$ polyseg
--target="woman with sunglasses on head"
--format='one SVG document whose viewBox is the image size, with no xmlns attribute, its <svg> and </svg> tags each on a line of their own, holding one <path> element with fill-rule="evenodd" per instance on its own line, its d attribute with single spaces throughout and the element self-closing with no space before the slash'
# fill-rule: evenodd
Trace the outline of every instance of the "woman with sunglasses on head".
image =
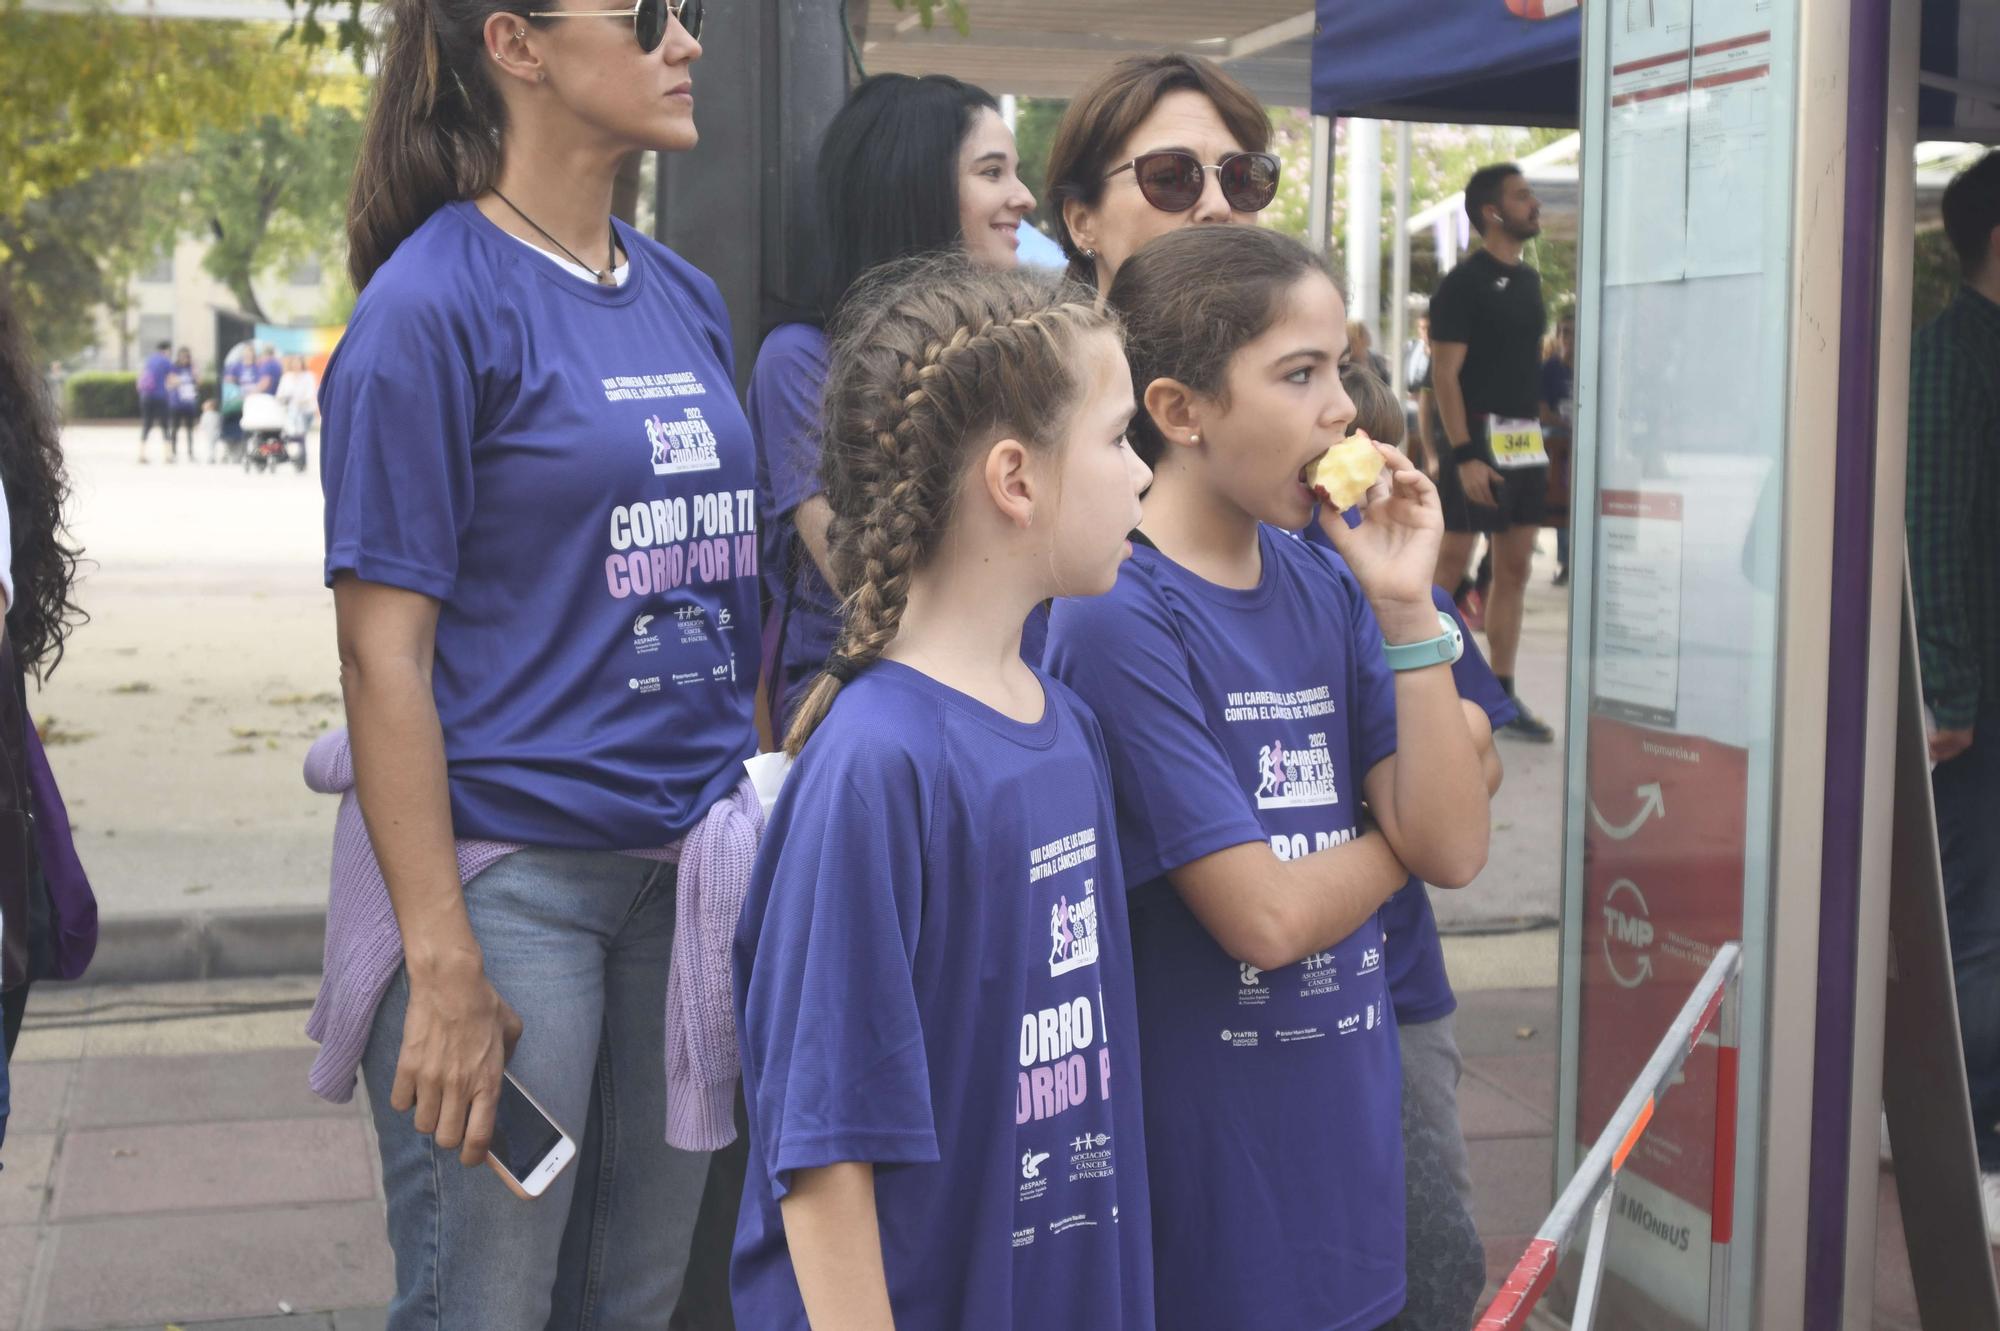
<svg viewBox="0 0 2000 1331">
<path fill-rule="evenodd" d="M 1037 202 L 1019 178 L 1015 141 L 989 92 L 948 76 L 889 74 L 870 76 L 854 89 L 823 135 L 817 166 L 815 233 L 820 263 L 812 318 L 773 327 L 758 353 L 745 404 L 758 443 L 760 513 L 766 544 L 765 578 L 777 621 L 776 667 L 770 680 L 772 725 L 783 735 L 794 706 L 823 668 L 839 633 L 840 601 L 830 588 L 829 505 L 822 492 L 818 437 L 820 396 L 828 365 L 826 329 L 861 275 L 892 259 L 960 249 L 984 268 L 1015 267 L 1019 229 Z"/>
<path fill-rule="evenodd" d="M 1120 267 L 1149 241 L 1196 223 L 1252 223 L 1276 195 L 1278 162 L 1269 152 L 1268 114 L 1247 89 L 1198 56 L 1167 55 L 1124 60 L 1071 102 L 1054 140 L 1047 178 L 1062 204 L 1055 228 L 1077 276 L 1108 292 Z M 1407 1172 L 1407 1301 L 1395 1324 L 1402 1331 L 1462 1331 L 1485 1261 L 1472 1218 L 1456 1092 L 1461 1063 L 1451 1023 L 1452 999 L 1429 900 L 1420 886 L 1396 895 L 1385 910 L 1409 953 L 1390 957 L 1387 972 L 1402 1058 L 1405 1139 L 1413 1143 L 1450 1142 L 1445 1166 Z M 1360 843 L 1349 843 L 1314 853 L 1356 880 L 1373 880 L 1377 865 Z M 1162 1249 L 1156 1268 L 1164 1279 L 1185 1267 L 1185 1255 Z M 1174 1077 L 1163 1069 L 1150 1086 L 1164 1096 Z M 1155 1232 L 1164 1242 L 1175 1230 L 1160 1224 Z M 1175 1305 L 1163 1286 L 1162 1309 Z"/>
<path fill-rule="evenodd" d="M 363 1074 L 379 1140 L 397 1282 L 391 1328 L 662 1328 L 674 1311 L 708 1158 L 666 1143 L 727 1140 L 732 1086 L 676 1073 L 668 977 L 677 926 L 695 933 L 694 883 L 722 884 L 712 838 L 739 813 L 745 883 L 758 812 L 739 781 L 753 742 L 756 582 L 753 443 L 734 394 L 727 315 L 711 280 L 609 214 L 615 171 L 633 150 L 691 150 L 697 141 L 690 67 L 700 56 L 701 0 L 642 0 L 627 10 L 561 0 L 391 0 L 378 85 L 349 209 L 350 268 L 359 299 L 321 393 L 327 540 L 359 816 L 337 836 L 325 979 L 310 1029 L 322 1042 L 314 1088 L 343 1099 Z M 503 1067 L 582 1147 L 535 1201 L 518 1200 L 482 1162 L 495 1139 Z"/>
</svg>

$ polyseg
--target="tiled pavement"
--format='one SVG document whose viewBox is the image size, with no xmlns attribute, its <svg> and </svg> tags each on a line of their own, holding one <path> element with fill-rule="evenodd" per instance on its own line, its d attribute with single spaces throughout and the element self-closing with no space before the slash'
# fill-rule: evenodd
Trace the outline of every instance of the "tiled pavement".
<svg viewBox="0 0 2000 1331">
<path fill-rule="evenodd" d="M 304 1088 L 311 1051 L 297 1032 L 304 1019 L 297 1006 L 245 1000 L 241 986 L 222 1015 L 204 1015 L 199 1039 L 161 1003 L 214 1000 L 216 986 L 156 986 L 144 991 L 76 990 L 37 997 L 14 1069 L 15 1098 L 0 1177 L 0 1331 L 104 1331 L 175 1326 L 206 1331 L 375 1331 L 392 1283 L 370 1127 L 359 1103 L 329 1106 Z M 1552 989 L 1487 989 L 1462 992 L 1457 1028 L 1467 1067 L 1460 1095 L 1490 1276 L 1498 1277 L 1517 1258 L 1550 1204 L 1557 1003 Z M 1894 1331 L 1916 1326 L 1891 1183 L 1885 1177 L 1876 1326 Z M 153 997 L 153 1007 L 122 1010 L 140 1018 L 127 1027 L 86 1017 L 122 993 Z"/>
</svg>

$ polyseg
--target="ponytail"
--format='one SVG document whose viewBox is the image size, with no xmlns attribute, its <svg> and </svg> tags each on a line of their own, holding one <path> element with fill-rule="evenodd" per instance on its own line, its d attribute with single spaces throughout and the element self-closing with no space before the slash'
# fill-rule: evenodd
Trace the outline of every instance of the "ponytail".
<svg viewBox="0 0 2000 1331">
<path fill-rule="evenodd" d="M 1092 292 L 1034 270 L 979 270 L 960 254 L 894 262 L 863 277 L 843 305 L 824 394 L 821 468 L 824 493 L 834 516 L 828 537 L 834 582 L 845 598 L 843 627 L 834 654 L 797 709 L 785 738 L 785 751 L 795 757 L 827 715 L 844 684 L 881 658 L 900 629 L 913 578 L 943 541 L 965 466 L 974 451 L 1010 434 L 1038 448 L 1058 439 L 1078 396 L 1076 343 L 1091 332 L 1117 333 L 1117 320 L 1097 309 Z"/>
<path fill-rule="evenodd" d="M 443 204 L 483 194 L 498 180 L 501 162 L 499 130 L 505 123 L 505 107 L 482 58 L 485 19 L 503 8 L 492 0 L 391 0 L 380 68 L 348 207 L 349 274 L 359 293 L 400 244 Z"/>
</svg>

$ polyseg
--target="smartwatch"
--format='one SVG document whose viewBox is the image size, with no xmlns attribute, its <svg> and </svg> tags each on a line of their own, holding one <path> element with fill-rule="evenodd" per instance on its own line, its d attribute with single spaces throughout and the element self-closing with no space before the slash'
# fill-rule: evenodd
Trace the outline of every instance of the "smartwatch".
<svg viewBox="0 0 2000 1331">
<path fill-rule="evenodd" d="M 1456 621 L 1448 612 L 1437 611 L 1441 631 L 1439 636 L 1418 642 L 1405 644 L 1384 644 L 1385 657 L 1391 669 L 1398 672 L 1426 668 L 1440 664 L 1455 664 L 1464 654 L 1464 637 Z"/>
</svg>

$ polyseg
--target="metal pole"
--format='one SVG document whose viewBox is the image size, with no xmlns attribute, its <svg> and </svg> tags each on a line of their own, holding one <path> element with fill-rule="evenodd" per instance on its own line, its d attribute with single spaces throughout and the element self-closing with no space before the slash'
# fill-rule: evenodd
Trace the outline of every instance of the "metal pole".
<svg viewBox="0 0 2000 1331">
<path fill-rule="evenodd" d="M 1374 342 L 1380 343 L 1381 193 L 1381 121 L 1356 117 L 1348 122 L 1350 151 L 1347 163 L 1348 190 L 1346 195 L 1348 300 L 1350 318 L 1360 319 Z"/>
<path fill-rule="evenodd" d="M 1334 135 L 1332 117 L 1315 115 L 1312 119 L 1312 133 L 1310 151 L 1309 225 L 1308 244 L 1314 253 L 1324 256 L 1329 252 L 1331 197 L 1331 171 Z"/>
<path fill-rule="evenodd" d="M 1403 402 L 1408 391 L 1407 374 L 1408 311 L 1410 291 L 1410 244 L 1408 231 L 1411 176 L 1412 130 L 1407 121 L 1396 124 L 1396 172 L 1393 197 L 1392 290 L 1390 313 L 1390 360 L 1393 392 L 1398 403 Z"/>
</svg>

